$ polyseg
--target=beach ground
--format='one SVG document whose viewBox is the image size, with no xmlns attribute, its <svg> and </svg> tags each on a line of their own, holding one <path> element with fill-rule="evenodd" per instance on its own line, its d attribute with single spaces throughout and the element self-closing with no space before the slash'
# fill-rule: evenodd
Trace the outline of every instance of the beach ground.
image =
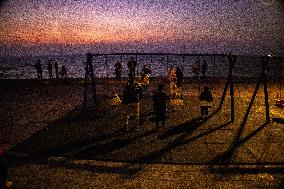
<svg viewBox="0 0 284 189">
<path fill-rule="evenodd" d="M 64 83 L 59 81 L 17 80 L 0 80 L 0 109 L 0 145 L 6 149 L 10 176 L 14 188 L 167 188 L 276 188 L 283 184 L 284 158 L 284 131 L 283 124 L 272 122 L 266 122 L 263 86 L 261 85 L 247 118 L 244 118 L 257 83 L 235 82 L 235 120 L 231 122 L 230 98 L 228 89 L 223 106 L 218 110 L 219 103 L 224 89 L 225 82 L 212 79 L 205 82 L 199 82 L 189 79 L 183 84 L 182 93 L 183 105 L 177 106 L 168 106 L 166 127 L 156 129 L 153 114 L 151 97 L 158 83 L 165 79 L 159 78 L 154 78 L 143 98 L 142 103 L 141 129 L 136 132 L 134 119 L 131 123 L 131 130 L 126 132 L 124 109 L 121 105 L 113 112 L 106 100 L 114 90 L 121 96 L 125 80 L 117 81 L 110 79 L 99 80 L 97 84 L 98 104 L 95 113 L 93 109 L 91 84 L 88 85 L 88 114 L 83 114 L 82 108 L 84 85 L 83 80 L 74 79 Z M 198 96 L 203 85 L 209 85 L 212 89 L 214 99 L 209 118 L 199 119 L 199 105 Z M 280 85 L 270 82 L 268 86 L 270 111 L 270 117 L 284 118 L 284 110 L 274 107 L 275 101 L 281 98 Z"/>
</svg>

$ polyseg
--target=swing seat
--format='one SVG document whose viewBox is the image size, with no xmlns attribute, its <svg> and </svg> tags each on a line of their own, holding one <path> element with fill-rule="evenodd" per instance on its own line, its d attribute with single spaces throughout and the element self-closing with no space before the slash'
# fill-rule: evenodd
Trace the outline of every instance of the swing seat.
<svg viewBox="0 0 284 189">
<path fill-rule="evenodd" d="M 279 108 L 284 108 L 284 100 L 280 100 L 276 101 L 276 102 L 275 106 Z"/>
</svg>

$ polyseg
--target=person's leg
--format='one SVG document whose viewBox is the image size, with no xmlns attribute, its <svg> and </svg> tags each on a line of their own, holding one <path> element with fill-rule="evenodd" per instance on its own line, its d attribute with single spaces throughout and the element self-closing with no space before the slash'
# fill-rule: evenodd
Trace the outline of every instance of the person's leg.
<svg viewBox="0 0 284 189">
<path fill-rule="evenodd" d="M 139 130 L 140 124 L 140 102 L 138 103 L 136 103 L 136 111 L 137 125 L 137 130 Z"/>
<path fill-rule="evenodd" d="M 202 106 L 200 107 L 201 113 L 202 118 L 204 115 L 203 107 Z"/>
<path fill-rule="evenodd" d="M 162 123 L 162 127 L 166 126 L 165 125 L 165 112 L 161 112 L 161 118 L 160 116 Z"/>
<path fill-rule="evenodd" d="M 205 116 L 208 116 L 208 107 L 205 107 L 204 112 L 205 110 L 204 114 L 205 112 Z"/>
</svg>

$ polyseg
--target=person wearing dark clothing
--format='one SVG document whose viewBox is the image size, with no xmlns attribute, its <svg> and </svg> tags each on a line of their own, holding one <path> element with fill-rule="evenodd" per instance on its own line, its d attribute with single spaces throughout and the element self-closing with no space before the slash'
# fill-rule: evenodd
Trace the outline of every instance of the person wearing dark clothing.
<svg viewBox="0 0 284 189">
<path fill-rule="evenodd" d="M 127 129 L 128 131 L 129 120 L 132 115 L 133 115 L 136 117 L 137 121 L 137 130 L 139 130 L 140 118 L 140 102 L 142 99 L 142 88 L 140 84 L 134 80 L 134 77 L 131 73 L 129 76 L 129 80 L 125 87 L 125 89 L 123 93 L 123 98 L 122 102 L 125 106 L 126 114 L 126 123 Z"/>
<path fill-rule="evenodd" d="M 52 79 L 53 78 L 52 71 L 52 67 L 51 60 L 49 60 L 48 62 L 47 71 L 48 69 L 49 78 Z"/>
<path fill-rule="evenodd" d="M 208 110 L 211 106 L 212 107 L 213 96 L 212 95 L 209 87 L 205 86 L 203 91 L 201 93 L 199 97 L 200 103 L 201 112 L 201 116 L 204 117 L 208 116 Z"/>
<path fill-rule="evenodd" d="M 12 184 L 12 182 L 10 181 L 8 181 L 8 169 L 5 162 L 4 157 L 4 151 L 0 146 L 0 188 L 10 188 Z"/>
<path fill-rule="evenodd" d="M 183 72 L 181 68 L 179 67 L 177 67 L 176 70 L 176 84 L 178 88 L 180 88 L 183 80 Z"/>
<path fill-rule="evenodd" d="M 159 123 L 161 120 L 162 124 L 162 127 L 166 126 L 165 125 L 165 116 L 167 104 L 167 100 L 169 100 L 169 98 L 165 92 L 163 92 L 163 90 L 164 86 L 161 84 L 158 85 L 158 90 L 154 93 L 153 98 L 153 107 L 156 117 L 155 119 L 156 123 L 156 127 L 159 127 Z"/>
<path fill-rule="evenodd" d="M 116 79 L 120 79 L 121 78 L 121 74 L 122 66 L 120 62 L 118 60 L 117 63 L 115 65 L 115 71 Z"/>
<path fill-rule="evenodd" d="M 60 74 L 62 79 L 66 79 L 67 77 L 67 70 L 65 66 L 63 64 L 61 70 L 59 74 Z"/>
<path fill-rule="evenodd" d="M 129 75 L 134 75 L 135 77 L 135 71 L 137 64 L 137 63 L 132 56 L 130 60 L 127 64 L 127 65 L 129 69 Z"/>
<path fill-rule="evenodd" d="M 39 59 L 38 58 L 37 64 L 36 62 L 35 67 L 37 71 L 38 79 L 43 79 L 42 74 L 43 72 L 41 63 Z"/>
<path fill-rule="evenodd" d="M 143 80 L 146 75 L 150 75 L 151 74 L 151 70 L 148 66 L 147 64 L 145 65 L 144 65 L 142 70 L 141 73 L 141 80 Z"/>
<path fill-rule="evenodd" d="M 206 73 L 208 68 L 208 65 L 206 61 L 203 61 L 203 63 L 201 67 L 201 72 L 204 79 L 206 77 Z"/>
<path fill-rule="evenodd" d="M 56 78 L 57 80 L 59 76 L 58 73 L 58 65 L 56 60 L 54 64 L 55 72 Z"/>
</svg>

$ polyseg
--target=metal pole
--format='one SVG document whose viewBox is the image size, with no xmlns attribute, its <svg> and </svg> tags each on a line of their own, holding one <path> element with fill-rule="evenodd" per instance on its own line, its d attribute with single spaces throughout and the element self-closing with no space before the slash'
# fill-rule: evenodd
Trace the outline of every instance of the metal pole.
<svg viewBox="0 0 284 189">
<path fill-rule="evenodd" d="M 262 74 L 264 85 L 264 93 L 265 99 L 266 115 L 266 121 L 269 122 L 270 122 L 269 107 L 269 101 L 268 90 L 267 73 L 267 66 L 269 59 L 269 57 L 263 57 L 262 60 Z"/>
<path fill-rule="evenodd" d="M 229 56 L 229 69 L 230 85 L 230 90 L 231 106 L 231 121 L 234 122 L 235 113 L 234 110 L 234 85 L 233 70 L 236 59 L 236 56 Z"/>
<path fill-rule="evenodd" d="M 97 99 L 96 89 L 96 85 L 94 77 L 93 67 L 92 62 L 93 55 L 90 53 L 88 53 L 87 56 L 87 63 L 89 67 L 89 73 L 92 81 L 93 89 L 93 97 L 94 107 L 94 111 L 96 111 Z"/>
<path fill-rule="evenodd" d="M 85 67 L 85 78 L 84 89 L 84 93 L 83 108 L 84 114 L 86 115 L 88 110 L 87 105 L 87 99 L 88 83 L 89 68 L 88 63 L 88 56 L 87 59 Z"/>
</svg>

